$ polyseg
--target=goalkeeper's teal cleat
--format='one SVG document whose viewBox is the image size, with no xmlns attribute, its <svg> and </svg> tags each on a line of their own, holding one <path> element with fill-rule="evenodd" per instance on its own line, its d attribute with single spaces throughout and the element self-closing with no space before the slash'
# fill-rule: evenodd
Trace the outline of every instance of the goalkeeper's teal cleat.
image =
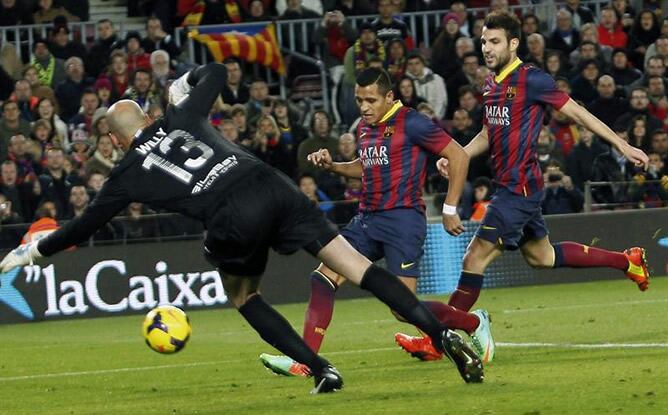
<svg viewBox="0 0 668 415">
<path fill-rule="evenodd" d="M 481 359 L 483 363 L 488 363 L 492 361 L 495 353 L 495 345 L 491 331 L 491 321 L 488 312 L 481 309 L 471 312 L 479 318 L 479 324 L 472 336 L 472 344 L 475 350 Z"/>
<path fill-rule="evenodd" d="M 260 360 L 265 367 L 277 375 L 290 376 L 298 376 L 307 377 L 311 376 L 310 369 L 305 365 L 297 362 L 287 356 L 279 355 L 273 355 L 262 353 L 260 356 Z"/>
</svg>

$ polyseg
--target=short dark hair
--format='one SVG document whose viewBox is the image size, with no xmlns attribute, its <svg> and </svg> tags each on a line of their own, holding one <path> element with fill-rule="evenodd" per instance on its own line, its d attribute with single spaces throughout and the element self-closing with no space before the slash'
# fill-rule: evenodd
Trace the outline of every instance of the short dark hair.
<svg viewBox="0 0 668 415">
<path fill-rule="evenodd" d="M 653 138 L 658 135 L 664 135 L 668 133 L 662 128 L 658 128 L 658 129 L 653 130 L 651 134 L 650 135 L 651 138 Z"/>
<path fill-rule="evenodd" d="M 104 18 L 97 21 L 98 26 L 99 25 L 103 23 L 109 23 L 113 28 L 113 23 L 110 19 L 106 18 Z"/>
<path fill-rule="evenodd" d="M 426 64 L 426 60 L 425 60 L 424 56 L 417 51 L 413 51 L 409 53 L 406 59 L 408 61 L 412 59 L 418 59 L 424 64 Z"/>
<path fill-rule="evenodd" d="M 473 94 L 475 96 L 477 91 L 476 90 L 472 85 L 463 85 L 459 87 L 458 92 L 458 98 L 459 98 L 469 93 Z"/>
<path fill-rule="evenodd" d="M 469 52 L 464 53 L 461 59 L 462 62 L 464 62 L 466 58 L 474 57 L 478 62 L 479 60 L 479 58 L 477 53 L 473 51 Z"/>
<path fill-rule="evenodd" d="M 378 68 L 367 68 L 358 75 L 356 79 L 356 83 L 361 87 L 366 87 L 375 84 L 379 87 L 378 88 L 379 92 L 383 95 L 387 94 L 388 92 L 392 90 L 392 82 L 389 75 L 386 70 Z"/>
<path fill-rule="evenodd" d="M 494 11 L 485 18 L 484 26 L 488 29 L 500 29 L 504 30 L 509 41 L 514 38 L 521 40 L 521 25 L 518 18 L 513 14 L 503 11 Z"/>
</svg>

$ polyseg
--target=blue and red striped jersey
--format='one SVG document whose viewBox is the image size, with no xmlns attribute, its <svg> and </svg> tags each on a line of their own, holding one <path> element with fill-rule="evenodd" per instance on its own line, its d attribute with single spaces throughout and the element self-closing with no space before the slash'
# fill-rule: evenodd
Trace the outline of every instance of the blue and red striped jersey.
<svg viewBox="0 0 668 415">
<path fill-rule="evenodd" d="M 426 164 L 429 153 L 439 154 L 453 139 L 432 120 L 397 101 L 390 111 L 376 125 L 369 125 L 363 119 L 357 127 L 358 153 L 363 169 L 362 182 L 363 186 L 359 209 L 363 211 L 380 211 L 398 208 L 417 208 L 424 211 L 425 206 L 421 196 L 426 174 Z"/>
<path fill-rule="evenodd" d="M 540 69 L 516 59 L 513 63 L 498 75 L 493 73 L 487 78 L 483 91 L 483 96 L 485 111 L 483 121 L 488 130 L 488 134 L 494 181 L 498 184 L 517 194 L 530 195 L 543 189 L 543 180 L 537 157 L 536 144 L 543 122 L 546 106 L 550 105 L 559 110 L 569 99 L 568 94 L 558 90 L 552 77 Z"/>
</svg>

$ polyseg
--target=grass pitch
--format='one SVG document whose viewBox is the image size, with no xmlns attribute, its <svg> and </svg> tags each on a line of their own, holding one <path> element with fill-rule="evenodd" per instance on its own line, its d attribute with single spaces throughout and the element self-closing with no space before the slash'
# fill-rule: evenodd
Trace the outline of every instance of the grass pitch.
<svg viewBox="0 0 668 415">
<path fill-rule="evenodd" d="M 146 348 L 139 333 L 142 316 L 106 318 L 0 326 L 0 414 L 415 414 L 664 414 L 668 412 L 668 331 L 665 320 L 668 303 L 668 278 L 654 278 L 650 290 L 641 294 L 632 283 L 624 280 L 590 283 L 485 290 L 478 304 L 492 312 L 494 334 L 498 344 L 496 360 L 487 366 L 485 384 L 465 385 L 450 362 L 420 362 L 409 357 L 394 344 L 393 335 L 396 331 L 415 332 L 411 327 L 394 321 L 387 309 L 374 299 L 339 301 L 322 353 L 341 371 L 345 381 L 345 389 L 337 394 L 310 396 L 311 379 L 277 377 L 264 369 L 257 359 L 260 352 L 272 352 L 234 310 L 190 311 L 194 337 L 183 351 L 175 355 L 160 355 Z M 278 307 L 301 332 L 304 303 Z"/>
</svg>

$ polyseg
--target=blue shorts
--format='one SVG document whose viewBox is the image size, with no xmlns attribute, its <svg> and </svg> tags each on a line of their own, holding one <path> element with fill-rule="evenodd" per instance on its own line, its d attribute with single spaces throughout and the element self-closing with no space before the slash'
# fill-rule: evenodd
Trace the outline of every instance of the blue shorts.
<svg viewBox="0 0 668 415">
<path fill-rule="evenodd" d="M 513 193 L 505 188 L 498 188 L 491 200 L 481 224 L 476 232 L 476 236 L 493 243 L 501 245 L 506 250 L 516 250 L 529 240 L 540 239 L 548 235 L 548 231 L 542 214 L 541 203 L 543 196 L 542 190 L 527 197 Z"/>
<path fill-rule="evenodd" d="M 423 251 L 423 247 L 426 236 L 426 217 L 420 210 L 409 209 L 394 209 L 385 211 L 360 213 L 351 220 L 349 224 L 341 230 L 341 235 L 345 237 L 348 242 L 364 256 L 373 261 L 385 258 L 388 270 L 398 276 L 418 278 L 419 274 L 419 266 Z"/>
</svg>

